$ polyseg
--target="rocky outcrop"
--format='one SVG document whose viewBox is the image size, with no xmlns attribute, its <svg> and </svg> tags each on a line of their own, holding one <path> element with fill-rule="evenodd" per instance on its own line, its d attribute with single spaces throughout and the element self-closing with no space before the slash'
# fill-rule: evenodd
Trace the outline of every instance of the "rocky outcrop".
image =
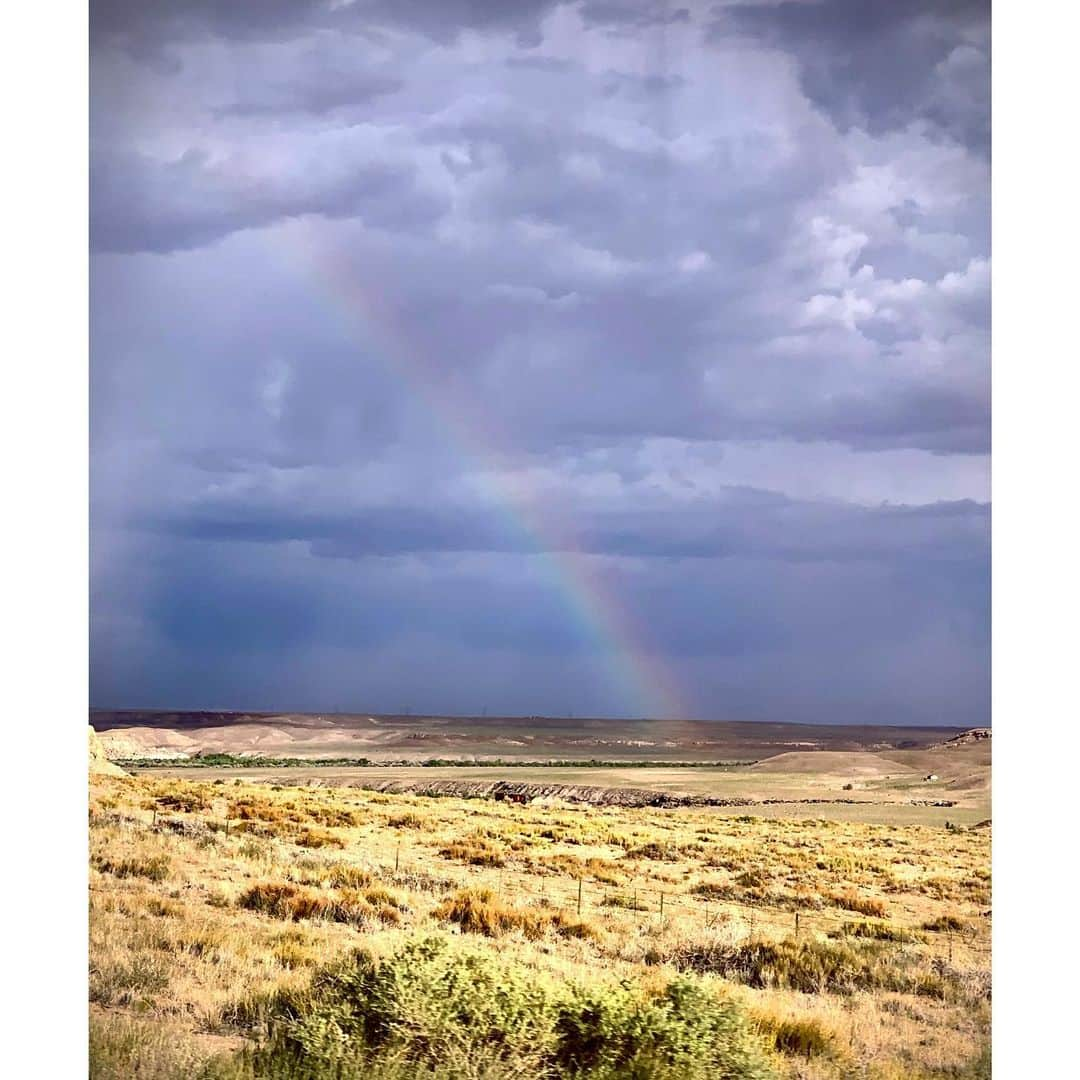
<svg viewBox="0 0 1080 1080">
<path fill-rule="evenodd" d="M 121 760 L 129 762 L 164 762 L 187 759 L 190 755 L 189 747 L 194 745 L 194 740 L 180 732 L 139 728 L 107 730 L 98 736 L 106 756 L 112 761 Z"/>
<path fill-rule="evenodd" d="M 674 808 L 679 807 L 743 807 L 784 804 L 853 804 L 869 801 L 843 798 L 806 798 L 800 799 L 732 797 L 727 798 L 678 794 L 628 787 L 610 787 L 502 781 L 464 780 L 438 780 L 424 781 L 394 780 L 367 780 L 355 782 L 352 786 L 383 793 L 464 798 L 491 798 L 498 801 L 531 802 L 538 800 L 610 806 Z M 955 805 L 952 801 L 912 800 L 912 804 L 947 807 Z"/>
<path fill-rule="evenodd" d="M 124 776 L 128 775 L 122 768 L 109 761 L 97 733 L 93 727 L 88 726 L 89 772 L 94 775 Z"/>
<path fill-rule="evenodd" d="M 964 731 L 940 744 L 940 748 L 950 748 L 968 745 L 984 741 L 990 740 L 992 736 L 991 728 L 972 728 Z"/>
</svg>

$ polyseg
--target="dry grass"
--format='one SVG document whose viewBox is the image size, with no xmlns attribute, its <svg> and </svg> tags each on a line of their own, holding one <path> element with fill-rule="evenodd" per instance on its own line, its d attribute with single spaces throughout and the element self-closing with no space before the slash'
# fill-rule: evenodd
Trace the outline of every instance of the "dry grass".
<svg viewBox="0 0 1080 1080">
<path fill-rule="evenodd" d="M 596 939 L 600 936 L 596 929 L 585 921 L 570 918 L 562 912 L 539 908 L 523 909 L 499 901 L 490 889 L 464 889 L 442 903 L 434 912 L 437 918 L 456 924 L 464 932 L 482 934 L 489 937 L 500 937 L 507 933 L 519 932 L 528 940 L 536 940 L 553 931 L 563 938 Z"/>
<path fill-rule="evenodd" d="M 886 916 L 886 905 L 880 899 L 862 896 L 851 889 L 843 892 L 832 894 L 829 899 L 835 906 L 864 915 L 880 918 Z"/>
<path fill-rule="evenodd" d="M 303 991 L 312 974 L 358 946 L 390 952 L 419 934 L 465 935 L 529 970 L 587 985 L 601 973 L 642 986 L 661 986 L 683 968 L 745 1005 L 780 1074 L 816 1080 L 959 1077 L 978 1058 L 989 1034 L 989 837 L 987 832 L 648 809 L 551 807 L 375 794 L 354 789 L 311 789 L 140 778 L 94 778 L 91 794 L 91 998 L 119 1023 L 151 1021 L 197 1040 L 226 1029 L 243 1002 Z M 113 1026 L 97 1077 L 124 1076 L 116 1061 L 152 1058 L 153 1039 Z M 127 1073 L 172 1078 L 165 1070 Z M 229 827 L 219 809 L 227 799 Z"/>
</svg>

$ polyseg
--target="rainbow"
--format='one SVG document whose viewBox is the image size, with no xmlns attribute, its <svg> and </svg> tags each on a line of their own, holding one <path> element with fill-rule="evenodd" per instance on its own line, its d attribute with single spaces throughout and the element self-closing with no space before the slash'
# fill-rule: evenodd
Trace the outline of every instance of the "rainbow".
<svg viewBox="0 0 1080 1080">
<path fill-rule="evenodd" d="M 425 359 L 426 349 L 413 343 L 409 327 L 381 291 L 363 281 L 350 261 L 319 247 L 305 221 L 273 233 L 294 245 L 295 227 L 306 233 L 300 252 L 301 259 L 290 258 L 287 265 L 307 268 L 303 283 L 328 308 L 365 353 L 406 386 L 448 436 L 453 451 L 483 471 L 508 532 L 545 563 L 548 578 L 558 592 L 567 613 L 603 659 L 610 679 L 635 715 L 652 718 L 691 718 L 677 681 L 649 642 L 644 628 L 602 575 L 598 558 L 586 551 L 568 526 L 546 515 L 538 500 L 511 483 L 497 466 L 509 458 L 510 442 L 496 430 L 495 417 L 484 415 Z"/>
</svg>

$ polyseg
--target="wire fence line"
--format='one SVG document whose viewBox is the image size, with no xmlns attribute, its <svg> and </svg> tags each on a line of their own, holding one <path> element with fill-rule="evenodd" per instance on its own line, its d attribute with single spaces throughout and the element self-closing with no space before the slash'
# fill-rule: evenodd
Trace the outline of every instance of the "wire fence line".
<svg viewBox="0 0 1080 1080">
<path fill-rule="evenodd" d="M 536 903 L 582 917 L 596 914 L 662 928 L 676 918 L 691 929 L 711 930 L 743 924 L 745 940 L 753 940 L 761 929 L 774 931 L 787 924 L 786 936 L 799 940 L 816 934 L 835 935 L 843 932 L 844 923 L 864 921 L 882 922 L 897 934 L 899 943 L 924 943 L 951 957 L 955 946 L 977 954 L 990 955 L 990 942 L 979 939 L 978 929 L 930 931 L 896 924 L 883 916 L 839 908 L 824 912 L 810 900 L 806 906 L 781 906 L 747 897 L 698 894 L 668 888 L 653 879 L 620 884 L 598 881 L 585 872 L 579 875 L 545 868 L 539 875 L 514 866 L 460 865 L 434 860 L 431 847 L 408 844 L 399 837 L 391 860 L 385 847 L 376 850 L 354 842 L 340 852 L 346 861 L 358 862 L 380 877 L 406 885 L 413 874 L 443 881 L 453 888 L 490 887 L 504 900 Z M 217 799 L 208 813 L 190 815 L 198 827 L 234 836 L 249 835 L 236 829 L 244 823 L 232 818 Z M 149 826 L 156 831 L 175 829 L 182 819 L 164 818 L 155 807 Z M 837 882 L 837 888 L 850 887 L 850 883 Z M 903 933 L 913 935 L 904 941 Z"/>
<path fill-rule="evenodd" d="M 585 873 L 577 875 L 552 871 L 531 874 L 524 868 L 470 865 L 461 867 L 430 861 L 431 850 L 398 842 L 391 867 L 384 852 L 368 853 L 367 864 L 392 879 L 408 876 L 411 867 L 429 875 L 433 868 L 455 888 L 488 887 L 504 900 L 534 902 L 582 917 L 597 914 L 661 927 L 675 919 L 692 929 L 713 930 L 725 925 L 743 923 L 747 941 L 765 929 L 775 930 L 787 923 L 787 936 L 800 940 L 819 934 L 839 934 L 845 923 L 868 921 L 882 923 L 898 933 L 899 944 L 923 943 L 949 956 L 960 946 L 974 953 L 989 954 L 990 944 L 979 940 L 977 928 L 928 932 L 894 923 L 888 918 L 840 908 L 828 912 L 815 907 L 779 907 L 765 901 L 755 904 L 748 898 L 722 897 L 675 890 L 653 880 L 616 884 L 599 881 Z M 355 848 L 345 854 L 359 855 Z"/>
</svg>

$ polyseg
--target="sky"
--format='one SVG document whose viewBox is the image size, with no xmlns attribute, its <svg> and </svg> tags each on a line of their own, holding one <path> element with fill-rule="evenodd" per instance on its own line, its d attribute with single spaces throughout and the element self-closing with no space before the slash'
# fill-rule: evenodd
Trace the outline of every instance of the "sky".
<svg viewBox="0 0 1080 1080">
<path fill-rule="evenodd" d="M 987 724 L 990 705 L 990 4 L 957 0 L 766 0 L 690 3 L 641 0 L 266 0 L 92 0 L 90 89 L 91 701 L 94 706 L 703 718 L 846 723 Z"/>
</svg>

